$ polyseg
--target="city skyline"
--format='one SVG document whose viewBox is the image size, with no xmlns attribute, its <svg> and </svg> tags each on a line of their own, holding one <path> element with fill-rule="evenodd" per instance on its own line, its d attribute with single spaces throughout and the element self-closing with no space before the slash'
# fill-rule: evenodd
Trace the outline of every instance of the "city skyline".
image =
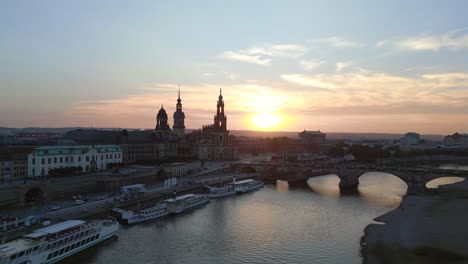
<svg viewBox="0 0 468 264">
<path fill-rule="evenodd" d="M 153 128 L 156 114 L 162 104 L 169 113 L 174 113 L 179 83 L 187 128 L 198 128 L 211 121 L 219 89 L 223 89 L 230 130 L 300 131 L 304 129 L 337 132 L 403 133 L 413 131 L 428 134 L 449 134 L 468 131 L 468 72 L 468 19 L 464 14 L 468 4 L 462 1 L 454 1 L 449 4 L 435 1 L 376 3 L 371 1 L 312 3 L 300 1 L 291 4 L 266 2 L 219 4 L 213 1 L 171 3 L 146 1 L 136 4 L 122 1 L 102 2 L 30 2 L 16 1 L 1 4 L 2 35 L 9 36 L 0 44 L 1 72 L 0 125 L 10 127 L 102 127 Z"/>
</svg>

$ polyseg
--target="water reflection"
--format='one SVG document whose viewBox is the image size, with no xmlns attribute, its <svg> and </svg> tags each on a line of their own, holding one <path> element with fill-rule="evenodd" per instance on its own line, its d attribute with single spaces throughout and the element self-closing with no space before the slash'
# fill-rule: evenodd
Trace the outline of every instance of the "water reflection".
<svg viewBox="0 0 468 264">
<path fill-rule="evenodd" d="M 328 196 L 336 197 L 340 197 L 340 193 L 339 184 L 340 180 L 338 176 L 334 175 L 330 174 L 332 175 L 327 175 L 316 177 L 308 178 L 307 183 L 311 190 L 317 193 Z"/>
<path fill-rule="evenodd" d="M 368 203 L 379 206 L 390 207 L 394 207 L 398 206 L 401 202 L 403 197 L 406 193 L 407 187 L 406 183 L 399 178 L 391 174 L 379 172 L 369 172 L 360 176 L 358 190 L 361 197 Z"/>
<path fill-rule="evenodd" d="M 359 177 L 359 183 L 357 195 L 361 197 L 367 203 L 383 207 L 396 207 L 401 203 L 402 197 L 406 194 L 407 184 L 397 177 L 388 173 L 372 172 L 368 172 Z M 340 178 L 336 175 L 326 175 L 324 176 L 314 177 L 308 179 L 307 183 L 311 190 L 322 195 L 337 197 L 342 196 L 339 187 Z"/>
<path fill-rule="evenodd" d="M 276 184 L 276 188 L 278 192 L 288 192 L 289 190 L 289 185 L 288 181 L 278 180 L 277 180 Z"/>
<path fill-rule="evenodd" d="M 459 177 L 442 177 L 429 181 L 426 185 L 426 187 L 432 189 L 437 188 L 442 185 L 452 184 L 455 183 L 460 182 L 465 180 L 465 178 Z"/>
</svg>

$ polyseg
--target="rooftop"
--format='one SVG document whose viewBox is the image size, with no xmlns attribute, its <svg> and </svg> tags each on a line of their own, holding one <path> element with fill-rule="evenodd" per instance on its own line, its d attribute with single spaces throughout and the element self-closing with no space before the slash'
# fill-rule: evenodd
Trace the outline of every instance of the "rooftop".
<svg viewBox="0 0 468 264">
<path fill-rule="evenodd" d="M 49 234 L 54 234 L 73 227 L 86 223 L 85 221 L 79 220 L 69 220 L 56 224 L 43 228 L 36 230 L 32 233 L 25 235 L 26 238 L 35 238 Z"/>
<path fill-rule="evenodd" d="M 33 153 L 39 156 L 44 155 L 51 155 L 74 154 L 83 154 L 95 148 L 98 153 L 121 151 L 120 147 L 116 145 L 87 145 L 65 146 L 57 146 L 44 146 L 33 149 Z"/>
</svg>

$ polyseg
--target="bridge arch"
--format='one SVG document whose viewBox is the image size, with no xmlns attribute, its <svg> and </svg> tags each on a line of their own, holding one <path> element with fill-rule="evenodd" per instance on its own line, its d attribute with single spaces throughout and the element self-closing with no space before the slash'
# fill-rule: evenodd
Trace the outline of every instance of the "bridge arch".
<svg viewBox="0 0 468 264">
<path fill-rule="evenodd" d="M 463 177 L 453 176 L 443 176 L 429 180 L 426 184 L 426 187 L 429 189 L 439 188 L 441 186 L 447 185 L 459 182 L 466 180 L 467 179 Z"/>
</svg>

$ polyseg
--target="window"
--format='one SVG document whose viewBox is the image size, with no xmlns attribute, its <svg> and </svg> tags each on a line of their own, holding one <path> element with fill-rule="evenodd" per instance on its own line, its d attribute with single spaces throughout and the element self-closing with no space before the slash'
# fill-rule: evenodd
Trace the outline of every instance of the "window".
<svg viewBox="0 0 468 264">
<path fill-rule="evenodd" d="M 58 162 L 63 163 L 63 157 L 60 157 L 60 161 Z"/>
<path fill-rule="evenodd" d="M 74 157 L 72 157 L 74 156 L 70 157 L 70 161 L 73 162 L 74 162 Z"/>
<path fill-rule="evenodd" d="M 86 156 L 86 161 L 89 162 L 89 156 Z"/>
<path fill-rule="evenodd" d="M 63 248 L 59 251 L 59 255 L 63 254 L 63 253 L 65 249 Z"/>
<path fill-rule="evenodd" d="M 32 158 L 32 164 L 35 165 L 35 158 Z"/>
<path fill-rule="evenodd" d="M 68 162 L 68 157 L 65 157 L 65 162 L 69 163 Z"/>
<path fill-rule="evenodd" d="M 104 155 L 102 153 L 101 158 L 102 161 L 104 159 Z"/>
<path fill-rule="evenodd" d="M 37 176 L 35 174 L 35 169 L 33 167 L 32 172 L 33 176 Z"/>
<path fill-rule="evenodd" d="M 51 158 L 48 158 L 48 164 L 51 164 Z"/>
<path fill-rule="evenodd" d="M 106 159 L 108 159 L 108 154 L 106 154 Z"/>
<path fill-rule="evenodd" d="M 53 254 L 52 253 L 48 254 L 47 260 L 48 258 L 48 260 L 51 259 Z"/>
<path fill-rule="evenodd" d="M 54 164 L 58 163 L 57 162 L 57 157 L 54 157 Z"/>
<path fill-rule="evenodd" d="M 65 248 L 65 252 L 68 252 L 70 250 L 70 246 L 68 246 Z"/>
<path fill-rule="evenodd" d="M 78 162 L 81 162 L 81 157 L 78 157 Z"/>
</svg>

